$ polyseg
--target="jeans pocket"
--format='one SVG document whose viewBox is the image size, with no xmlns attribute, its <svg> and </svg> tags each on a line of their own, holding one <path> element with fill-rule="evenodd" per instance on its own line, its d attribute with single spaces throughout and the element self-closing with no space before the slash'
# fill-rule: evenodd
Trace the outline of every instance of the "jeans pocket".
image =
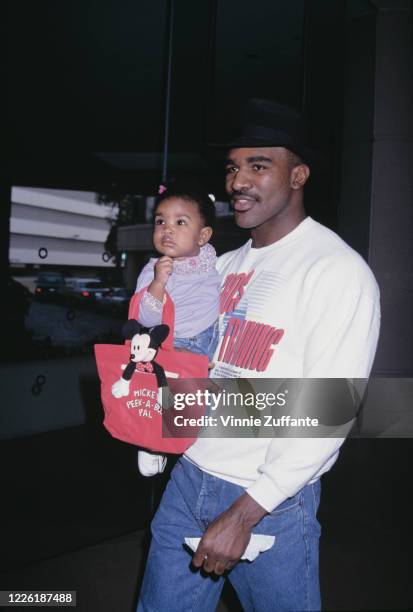
<svg viewBox="0 0 413 612">
<path fill-rule="evenodd" d="M 297 494 L 297 495 L 293 497 L 286 500 L 270 513 L 268 514 L 271 516 L 278 516 L 286 512 L 295 508 L 299 505 L 300 501 L 299 496 L 301 494 Z"/>
<path fill-rule="evenodd" d="M 319 506 L 320 502 L 321 490 L 321 485 L 319 480 L 314 483 L 310 485 L 307 486 L 311 487 L 311 489 L 312 497 L 314 505 L 314 513 L 316 516 Z"/>
</svg>

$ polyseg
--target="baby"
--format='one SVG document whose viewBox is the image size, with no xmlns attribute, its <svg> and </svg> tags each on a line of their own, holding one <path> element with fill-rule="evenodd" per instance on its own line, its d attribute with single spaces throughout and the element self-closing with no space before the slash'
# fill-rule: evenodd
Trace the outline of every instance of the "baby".
<svg viewBox="0 0 413 612">
<path fill-rule="evenodd" d="M 217 320 L 219 312 L 220 278 L 215 268 L 216 258 L 215 250 L 209 243 L 215 218 L 215 207 L 209 195 L 198 186 L 187 183 L 167 188 L 163 188 L 154 208 L 153 244 L 162 257 L 151 259 L 143 269 L 137 280 L 137 290 L 148 287 L 141 300 L 139 322 L 146 327 L 153 327 L 161 322 L 164 297 L 166 290 L 174 302 L 175 314 L 174 347 L 195 353 L 207 355 L 211 361 L 218 342 Z M 166 458 L 162 455 L 140 450 L 138 454 L 138 464 L 140 472 L 147 477 L 163 471 L 166 463 Z"/>
</svg>

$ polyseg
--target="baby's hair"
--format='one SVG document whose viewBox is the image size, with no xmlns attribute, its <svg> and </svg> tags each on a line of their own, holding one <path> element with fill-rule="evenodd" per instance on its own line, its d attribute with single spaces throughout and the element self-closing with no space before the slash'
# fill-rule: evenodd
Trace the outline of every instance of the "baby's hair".
<svg viewBox="0 0 413 612">
<path fill-rule="evenodd" d="M 198 183 L 186 180 L 188 181 L 177 181 L 165 186 L 165 187 L 161 194 L 157 197 L 153 213 L 154 217 L 155 216 L 158 206 L 164 201 L 171 198 L 178 198 L 188 202 L 192 202 L 197 205 L 199 213 L 205 224 L 205 226 L 214 227 L 215 219 L 216 215 L 215 206 L 207 191 Z"/>
</svg>

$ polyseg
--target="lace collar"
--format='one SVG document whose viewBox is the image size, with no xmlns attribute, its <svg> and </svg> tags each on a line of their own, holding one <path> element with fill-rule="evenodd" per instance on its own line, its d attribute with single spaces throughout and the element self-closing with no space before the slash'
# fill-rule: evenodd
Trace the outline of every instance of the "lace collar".
<svg viewBox="0 0 413 612">
<path fill-rule="evenodd" d="M 187 258 L 180 260 L 174 260 L 173 265 L 173 271 L 177 274 L 181 275 L 198 274 L 203 274 L 209 272 L 215 268 L 216 260 L 216 252 L 214 248 L 211 244 L 208 243 L 200 248 L 200 253 L 196 256 Z"/>
</svg>

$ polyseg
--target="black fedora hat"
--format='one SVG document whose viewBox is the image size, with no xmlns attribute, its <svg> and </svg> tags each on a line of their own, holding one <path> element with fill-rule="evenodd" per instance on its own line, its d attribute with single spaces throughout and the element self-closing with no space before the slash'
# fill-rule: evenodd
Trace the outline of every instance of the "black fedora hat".
<svg viewBox="0 0 413 612">
<path fill-rule="evenodd" d="M 227 149 L 257 147 L 285 147 L 300 157 L 309 166 L 317 165 L 321 160 L 321 155 L 309 144 L 308 127 L 303 115 L 291 108 L 271 100 L 256 98 L 252 98 L 246 103 L 243 120 L 239 136 L 225 143 L 213 143 L 212 146 L 224 147 Z"/>
</svg>

